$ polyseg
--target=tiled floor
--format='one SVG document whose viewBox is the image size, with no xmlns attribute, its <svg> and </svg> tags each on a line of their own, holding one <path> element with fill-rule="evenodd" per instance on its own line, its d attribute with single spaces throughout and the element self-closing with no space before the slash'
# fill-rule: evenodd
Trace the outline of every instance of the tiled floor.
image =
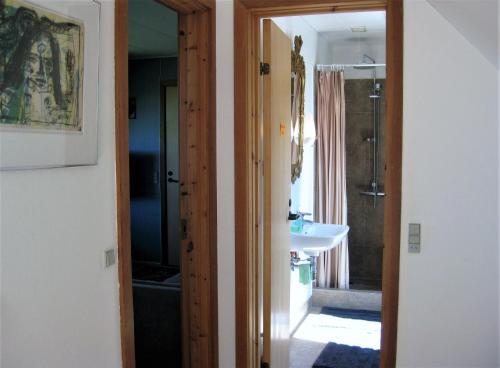
<svg viewBox="0 0 500 368">
<path fill-rule="evenodd" d="M 320 314 L 320 308 L 313 308 L 298 328 L 292 337 L 290 345 L 290 368 L 311 368 L 317 358 L 327 343 L 331 341 L 340 344 L 353 345 L 375 349 L 380 349 L 380 322 L 374 322 L 341 318 Z"/>
</svg>

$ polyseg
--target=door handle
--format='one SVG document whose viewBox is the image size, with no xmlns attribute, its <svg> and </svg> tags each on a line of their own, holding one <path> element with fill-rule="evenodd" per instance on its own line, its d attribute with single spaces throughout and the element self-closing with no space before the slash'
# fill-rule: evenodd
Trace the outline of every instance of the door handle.
<svg viewBox="0 0 500 368">
<path fill-rule="evenodd" d="M 179 181 L 171 178 L 168 178 L 168 183 L 179 183 Z"/>
<path fill-rule="evenodd" d="M 300 216 L 301 215 L 297 213 L 295 214 L 291 212 L 289 212 L 288 216 L 288 220 L 293 221 L 293 220 L 297 220 Z"/>
</svg>

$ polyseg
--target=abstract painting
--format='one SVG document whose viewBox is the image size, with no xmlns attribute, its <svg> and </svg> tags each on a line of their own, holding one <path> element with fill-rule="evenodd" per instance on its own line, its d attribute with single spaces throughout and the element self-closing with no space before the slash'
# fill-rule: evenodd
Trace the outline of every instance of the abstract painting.
<svg viewBox="0 0 500 368">
<path fill-rule="evenodd" d="M 0 0 L 0 128 L 49 129 L 63 131 L 83 131 L 83 69 L 84 26 L 82 22 L 23 1 L 15 0 Z"/>
</svg>

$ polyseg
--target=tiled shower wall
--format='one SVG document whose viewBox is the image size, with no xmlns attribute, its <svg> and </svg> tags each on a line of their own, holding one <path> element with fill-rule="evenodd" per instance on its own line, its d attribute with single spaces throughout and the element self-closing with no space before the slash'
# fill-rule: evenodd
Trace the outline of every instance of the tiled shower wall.
<svg viewBox="0 0 500 368">
<path fill-rule="evenodd" d="M 352 79 L 345 82 L 346 112 L 346 147 L 348 219 L 350 230 L 348 239 L 349 250 L 350 283 L 352 289 L 372 289 L 381 290 L 384 202 L 383 197 L 377 197 L 376 207 L 373 206 L 373 197 L 361 195 L 360 191 L 371 191 L 370 185 L 373 174 L 373 148 L 372 143 L 366 142 L 366 138 L 373 136 L 373 100 L 369 98 L 373 88 L 373 79 Z M 380 79 L 376 81 L 381 84 L 380 114 L 379 167 L 378 179 L 380 192 L 384 190 L 385 95 L 385 80 Z"/>
</svg>

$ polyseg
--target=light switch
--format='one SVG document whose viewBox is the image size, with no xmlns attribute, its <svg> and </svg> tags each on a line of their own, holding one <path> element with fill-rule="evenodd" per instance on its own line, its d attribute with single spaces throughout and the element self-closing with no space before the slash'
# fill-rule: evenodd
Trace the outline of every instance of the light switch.
<svg viewBox="0 0 500 368">
<path fill-rule="evenodd" d="M 113 266 L 116 262 L 115 249 L 113 248 L 105 251 L 105 268 Z"/>
<path fill-rule="evenodd" d="M 408 240 L 408 251 L 411 253 L 420 253 L 421 247 L 421 228 L 420 224 L 414 223 L 410 223 L 409 225 Z"/>
<path fill-rule="evenodd" d="M 420 237 L 419 235 L 409 234 L 409 243 L 412 244 L 419 244 L 420 242 Z"/>
</svg>

